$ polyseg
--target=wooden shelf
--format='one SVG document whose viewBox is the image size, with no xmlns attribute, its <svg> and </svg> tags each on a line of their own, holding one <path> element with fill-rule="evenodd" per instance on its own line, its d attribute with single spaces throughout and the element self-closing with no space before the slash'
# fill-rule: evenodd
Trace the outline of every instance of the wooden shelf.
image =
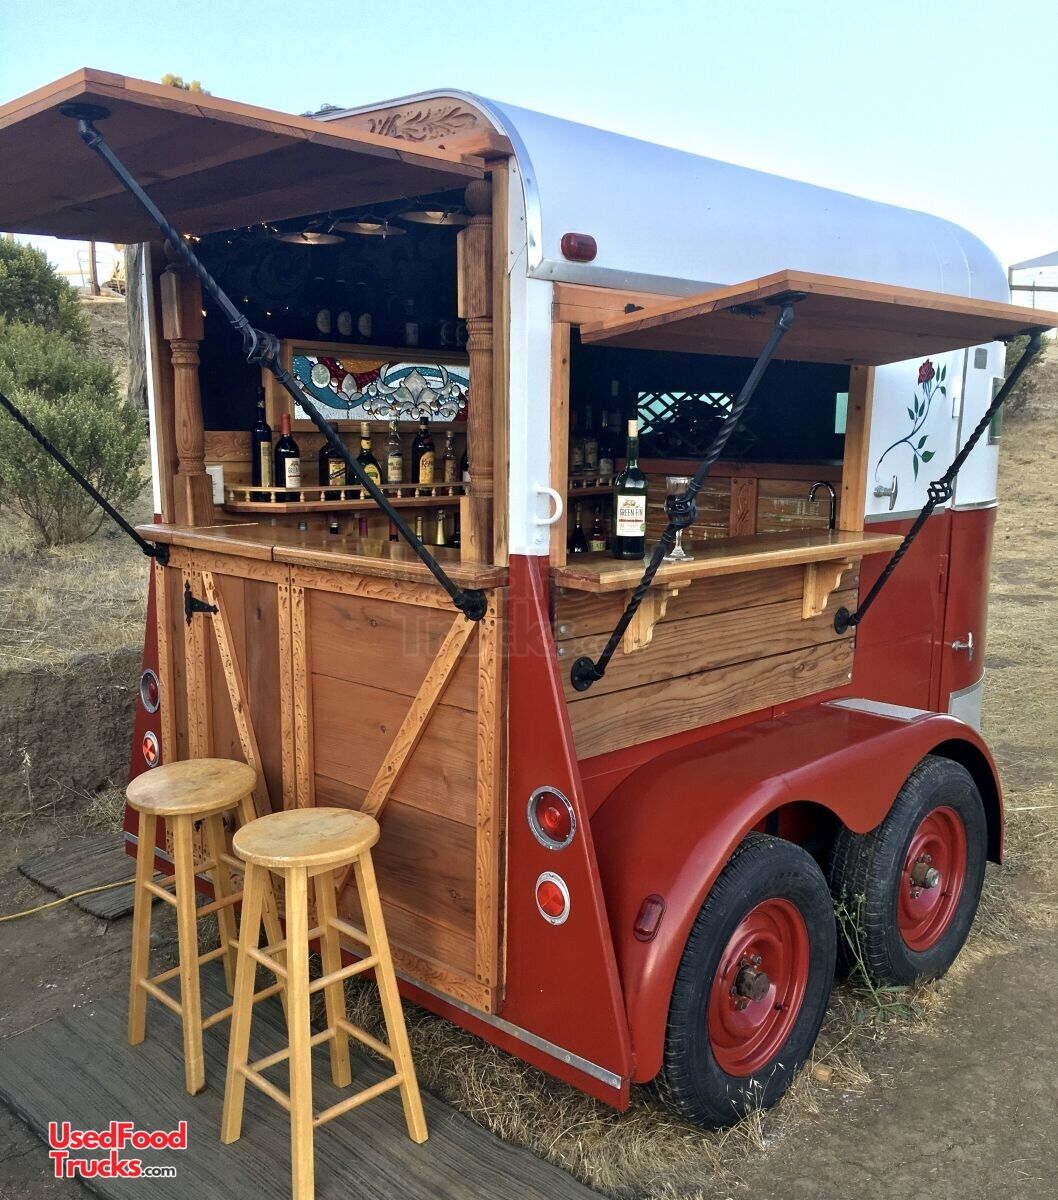
<svg viewBox="0 0 1058 1200">
<path fill-rule="evenodd" d="M 335 487 L 267 488 L 240 485 L 228 487 L 226 491 L 225 510 L 236 513 L 301 513 L 335 511 L 380 511 L 374 501 L 359 486 Z M 465 485 L 461 483 L 418 486 L 410 484 L 382 484 L 382 490 L 396 508 L 458 507 L 460 499 L 465 493 Z M 281 499 L 291 495 L 297 496 L 294 500 Z M 324 498 L 338 493 L 337 499 Z"/>
</svg>

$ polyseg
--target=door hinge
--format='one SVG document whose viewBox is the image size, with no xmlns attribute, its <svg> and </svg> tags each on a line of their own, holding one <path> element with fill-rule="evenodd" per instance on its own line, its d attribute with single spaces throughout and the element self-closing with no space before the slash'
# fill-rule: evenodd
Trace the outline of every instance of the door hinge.
<svg viewBox="0 0 1058 1200">
<path fill-rule="evenodd" d="M 185 580 L 183 603 L 185 619 L 188 626 L 191 625 L 193 615 L 197 613 L 210 614 L 215 614 L 219 611 L 217 606 L 195 597 L 192 593 L 190 582 Z"/>
</svg>

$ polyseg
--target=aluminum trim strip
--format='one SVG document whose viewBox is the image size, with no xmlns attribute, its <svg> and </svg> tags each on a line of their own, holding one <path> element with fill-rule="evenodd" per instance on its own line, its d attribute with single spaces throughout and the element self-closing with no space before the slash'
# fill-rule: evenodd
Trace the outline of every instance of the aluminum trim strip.
<svg viewBox="0 0 1058 1200">
<path fill-rule="evenodd" d="M 929 716 L 934 715 L 931 711 L 861 698 L 846 698 L 828 702 L 829 706 L 867 713 L 907 723 Z"/>
<path fill-rule="evenodd" d="M 551 1042 L 500 1017 L 485 1013 L 398 970 L 398 975 L 417 988 L 435 997 L 439 1000 L 558 1060 L 619 1091 L 624 1082 L 621 1076 Z M 125 831 L 124 835 L 127 842 L 138 843 L 138 835 Z M 158 856 L 171 862 L 171 858 L 165 851 L 157 850 Z"/>
<path fill-rule="evenodd" d="M 951 506 L 952 511 L 972 511 L 989 509 L 998 507 L 998 499 L 992 499 L 973 502 L 968 502 L 963 504 L 955 503 Z"/>
</svg>

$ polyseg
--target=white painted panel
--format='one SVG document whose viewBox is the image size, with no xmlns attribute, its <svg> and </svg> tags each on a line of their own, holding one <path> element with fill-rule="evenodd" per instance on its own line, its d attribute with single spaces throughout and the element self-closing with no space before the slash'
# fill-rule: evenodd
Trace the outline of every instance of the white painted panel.
<svg viewBox="0 0 1058 1200">
<path fill-rule="evenodd" d="M 1005 349 L 1002 343 L 993 343 L 987 346 L 970 349 L 967 353 L 966 386 L 959 441 L 960 446 L 964 444 L 992 402 L 995 387 L 999 386 L 1004 373 Z M 997 482 L 1000 442 L 992 440 L 986 432 L 965 463 L 957 479 L 954 502 L 956 506 L 982 505 L 995 500 L 997 493 Z M 985 360 L 983 367 L 974 364 L 981 359 Z"/>
</svg>

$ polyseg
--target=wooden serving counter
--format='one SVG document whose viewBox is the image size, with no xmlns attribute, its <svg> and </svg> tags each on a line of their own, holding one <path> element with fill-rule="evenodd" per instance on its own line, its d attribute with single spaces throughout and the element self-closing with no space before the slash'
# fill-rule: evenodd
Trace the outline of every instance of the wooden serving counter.
<svg viewBox="0 0 1058 1200">
<path fill-rule="evenodd" d="M 353 574 L 415 582 L 433 582 L 433 577 L 406 543 L 331 534 L 320 530 L 299 530 L 289 525 L 266 522 L 229 523 L 194 527 L 163 524 L 143 524 L 137 529 L 147 540 L 213 553 L 285 564 L 349 572 Z M 508 579 L 505 567 L 460 562 L 459 550 L 430 545 L 429 550 L 453 581 L 461 587 L 491 589 L 503 586 Z"/>
<path fill-rule="evenodd" d="M 894 550 L 902 540 L 900 535 L 825 531 L 816 531 L 732 537 L 694 544 L 692 561 L 682 563 L 662 563 L 653 582 L 654 587 L 670 586 L 677 581 L 690 582 L 699 579 L 806 564 L 857 560 L 865 555 Z M 644 563 L 640 560 L 629 561 L 615 560 L 606 551 L 573 556 L 566 565 L 554 570 L 553 579 L 557 586 L 597 593 L 605 593 L 634 589 L 642 578 Z"/>
</svg>

